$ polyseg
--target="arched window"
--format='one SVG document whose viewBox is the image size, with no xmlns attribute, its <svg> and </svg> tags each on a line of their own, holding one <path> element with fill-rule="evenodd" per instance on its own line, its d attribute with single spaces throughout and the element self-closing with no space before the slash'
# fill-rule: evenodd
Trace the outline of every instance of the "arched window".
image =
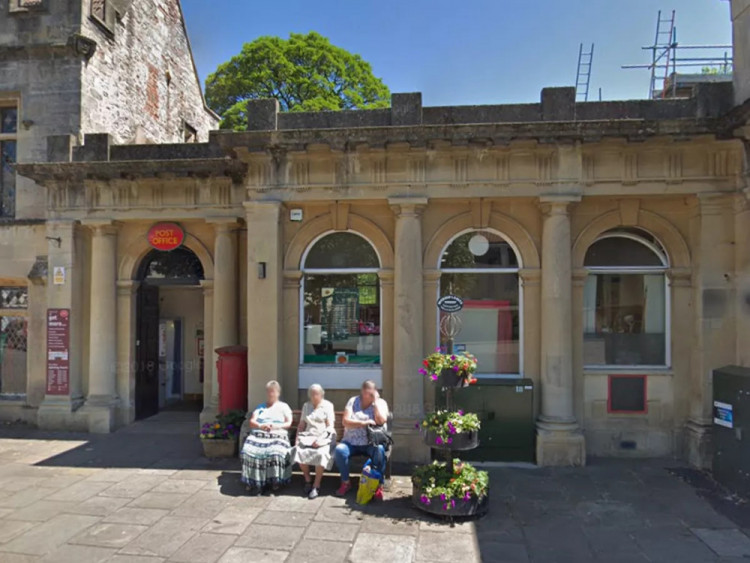
<svg viewBox="0 0 750 563">
<path fill-rule="evenodd" d="M 302 306 L 303 316 L 301 363 L 316 365 L 379 365 L 381 360 L 381 330 L 380 293 L 378 271 L 380 264 L 378 256 L 370 243 L 359 235 L 349 232 L 335 232 L 318 239 L 308 250 L 303 260 Z"/>
<path fill-rule="evenodd" d="M 152 285 L 171 284 L 198 285 L 204 278 L 204 270 L 199 258 L 189 248 L 181 247 L 170 251 L 151 250 L 142 260 L 139 272 L 139 279 Z"/>
<path fill-rule="evenodd" d="M 495 375 L 516 375 L 521 373 L 521 326 L 520 309 L 519 262 L 515 251 L 502 236 L 490 230 L 473 230 L 459 235 L 450 242 L 441 256 L 440 295 L 457 295 L 463 299 L 464 307 L 458 315 L 462 321 L 461 330 L 454 342 L 454 350 L 471 352 L 478 359 L 478 374 Z M 441 346 L 447 345 L 441 334 Z"/>
<path fill-rule="evenodd" d="M 583 261 L 588 273 L 584 289 L 584 365 L 591 367 L 602 366 L 665 366 L 669 365 L 668 346 L 668 288 L 666 272 L 669 265 L 667 255 L 660 243 L 648 233 L 637 229 L 618 229 L 603 233 L 589 248 Z"/>
</svg>

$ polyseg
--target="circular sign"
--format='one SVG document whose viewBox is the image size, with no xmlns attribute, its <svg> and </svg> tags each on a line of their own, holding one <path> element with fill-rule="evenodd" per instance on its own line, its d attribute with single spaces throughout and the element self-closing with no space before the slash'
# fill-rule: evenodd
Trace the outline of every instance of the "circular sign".
<svg viewBox="0 0 750 563">
<path fill-rule="evenodd" d="M 153 225 L 148 231 L 147 238 L 150 245 L 157 250 L 166 251 L 171 251 L 181 246 L 185 238 L 185 234 L 182 228 L 177 223 L 172 223 L 164 222 Z"/>
<path fill-rule="evenodd" d="M 443 312 L 448 313 L 453 313 L 461 311 L 463 307 L 463 301 L 460 297 L 453 295 L 447 295 L 438 299 L 437 304 L 438 308 Z"/>
<path fill-rule="evenodd" d="M 468 247 L 471 253 L 475 256 L 484 256 L 488 251 L 490 247 L 489 241 L 485 235 L 477 234 L 472 236 L 468 243 Z"/>
</svg>

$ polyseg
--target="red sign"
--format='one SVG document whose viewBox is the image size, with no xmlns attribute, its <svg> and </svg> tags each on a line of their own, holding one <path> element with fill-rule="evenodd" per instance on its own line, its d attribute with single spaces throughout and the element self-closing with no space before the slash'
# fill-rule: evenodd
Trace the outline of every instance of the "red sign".
<svg viewBox="0 0 750 563">
<path fill-rule="evenodd" d="M 47 383 L 46 394 L 51 395 L 67 395 L 70 391 L 69 347 L 70 341 L 70 309 L 48 309 L 47 314 Z"/>
<path fill-rule="evenodd" d="M 155 249 L 163 251 L 170 251 L 175 249 L 182 245 L 185 237 L 184 231 L 177 223 L 157 223 L 150 228 L 147 236 L 149 244 Z"/>
</svg>

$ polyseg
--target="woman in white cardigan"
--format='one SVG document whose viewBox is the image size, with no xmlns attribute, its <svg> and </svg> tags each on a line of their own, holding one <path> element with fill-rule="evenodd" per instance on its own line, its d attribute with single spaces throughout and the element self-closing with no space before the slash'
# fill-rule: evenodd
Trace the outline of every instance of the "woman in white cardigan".
<svg viewBox="0 0 750 563">
<path fill-rule="evenodd" d="M 335 446 L 336 435 L 334 426 L 335 420 L 334 406 L 331 402 L 324 399 L 325 391 L 319 384 L 313 384 L 308 390 L 309 400 L 303 406 L 296 437 L 294 462 L 299 464 L 304 476 L 305 482 L 304 493 L 311 499 L 317 498 L 324 471 L 331 469 L 333 461 L 332 453 Z M 315 466 L 315 475 L 313 483 L 310 473 L 310 466 Z"/>
</svg>

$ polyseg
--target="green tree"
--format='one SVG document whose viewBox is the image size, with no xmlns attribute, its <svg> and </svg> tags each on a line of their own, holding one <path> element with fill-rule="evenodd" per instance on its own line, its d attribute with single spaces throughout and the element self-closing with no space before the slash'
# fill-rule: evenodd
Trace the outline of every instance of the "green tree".
<svg viewBox="0 0 750 563">
<path fill-rule="evenodd" d="M 276 98 L 282 111 L 308 111 L 385 108 L 389 105 L 390 92 L 387 86 L 373 74 L 371 66 L 359 56 L 334 45 L 325 37 L 315 32 L 305 34 L 290 34 L 289 39 L 265 36 L 244 45 L 240 53 L 221 65 L 206 80 L 206 96 L 209 106 L 223 117 L 221 127 L 226 129 L 243 130 L 247 122 L 245 111 L 247 99 Z"/>
</svg>

